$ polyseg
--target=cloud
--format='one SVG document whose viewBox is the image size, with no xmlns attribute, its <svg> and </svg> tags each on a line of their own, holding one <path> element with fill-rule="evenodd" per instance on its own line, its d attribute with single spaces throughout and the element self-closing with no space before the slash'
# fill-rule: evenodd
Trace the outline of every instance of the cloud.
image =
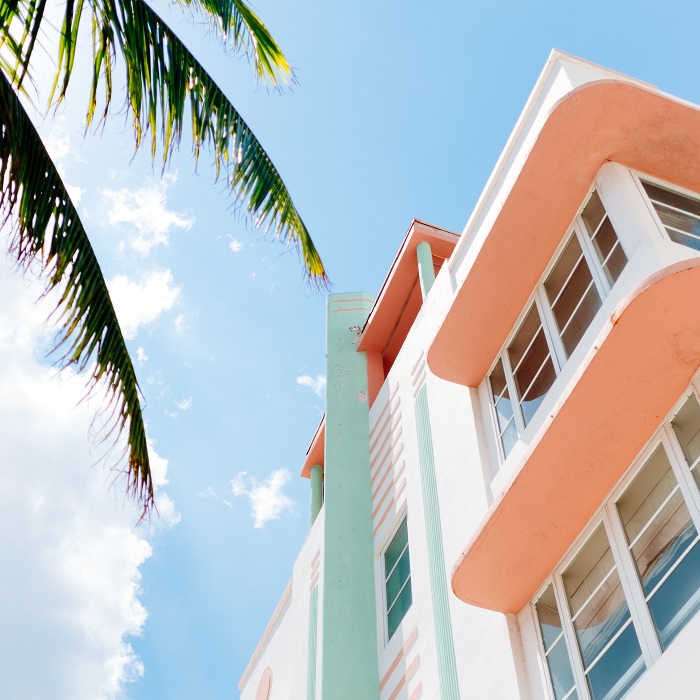
<svg viewBox="0 0 700 700">
<path fill-rule="evenodd" d="M 0 292 L 4 302 L 0 311 L 0 380 L 3 391 L 0 416 L 4 429 L 0 450 L 0 570 L 7 574 L 0 577 L 0 657 L 3 661 L 0 677 L 0 698 L 70 698 L 74 700 L 113 700 L 123 696 L 126 686 L 145 672 L 128 639 L 142 633 L 148 613 L 141 599 L 141 566 L 153 554 L 145 528 L 133 528 L 139 512 L 125 505 L 119 486 L 109 488 L 115 477 L 89 448 L 88 437 L 97 399 L 80 403 L 86 379 L 69 371 L 58 374 L 35 359 L 49 343 L 50 333 L 42 332 L 42 321 L 56 302 L 51 294 L 39 309 L 19 278 L 0 274 Z M 161 489 L 167 482 L 167 461 L 151 450 L 157 506 L 168 517 L 164 525 L 178 521 L 173 503 Z"/>
<path fill-rule="evenodd" d="M 148 360 L 148 356 L 145 351 L 143 347 L 138 347 L 136 351 L 137 362 L 140 366 L 144 366 Z"/>
<path fill-rule="evenodd" d="M 175 401 L 175 404 L 180 411 L 189 411 L 192 407 L 193 402 L 193 398 L 194 397 L 190 396 L 185 399 L 177 401 Z"/>
<path fill-rule="evenodd" d="M 61 160 L 71 152 L 71 141 L 69 133 L 65 128 L 55 121 L 52 125 L 47 134 L 42 136 L 43 143 L 51 158 L 55 162 Z"/>
<path fill-rule="evenodd" d="M 245 472 L 241 472 L 230 482 L 231 492 L 235 497 L 246 497 L 249 501 L 254 527 L 258 529 L 263 528 L 268 521 L 278 520 L 284 515 L 293 511 L 296 503 L 284 493 L 284 486 L 292 479 L 289 470 L 283 468 L 272 472 L 264 482 L 260 483 Z"/>
<path fill-rule="evenodd" d="M 116 310 L 120 325 L 125 338 L 132 339 L 136 336 L 140 327 L 152 323 L 163 313 L 170 310 L 180 295 L 181 289 L 173 285 L 173 279 L 171 270 L 164 269 L 151 272 L 140 283 L 132 281 L 126 275 L 119 275 L 107 281 L 109 292 Z"/>
<path fill-rule="evenodd" d="M 195 222 L 194 217 L 169 209 L 167 205 L 167 194 L 169 189 L 177 180 L 177 174 L 166 174 L 160 180 L 136 189 L 123 188 L 114 190 L 103 190 L 102 194 L 108 203 L 107 217 L 111 225 L 127 224 L 136 228 L 137 232 L 128 239 L 128 246 L 146 256 L 154 246 L 161 245 L 167 246 L 173 229 L 189 230 Z"/>
<path fill-rule="evenodd" d="M 326 377 L 318 373 L 315 378 L 305 374 L 297 377 L 296 382 L 298 385 L 312 389 L 321 399 L 325 396 L 326 382 Z"/>
<path fill-rule="evenodd" d="M 244 243 L 234 238 L 232 238 L 229 244 L 229 249 L 234 253 L 239 253 L 244 249 L 245 245 Z"/>
</svg>

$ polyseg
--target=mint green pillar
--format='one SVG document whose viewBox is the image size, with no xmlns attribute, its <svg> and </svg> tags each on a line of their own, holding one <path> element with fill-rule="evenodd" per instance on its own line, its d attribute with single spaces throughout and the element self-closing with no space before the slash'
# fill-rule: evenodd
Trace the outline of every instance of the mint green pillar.
<svg viewBox="0 0 700 700">
<path fill-rule="evenodd" d="M 431 248 L 428 242 L 423 241 L 418 244 L 416 254 L 417 252 L 420 285 L 421 285 L 422 298 L 425 299 L 434 283 L 435 277 Z"/>
<path fill-rule="evenodd" d="M 320 511 L 323 504 L 323 467 L 320 465 L 313 465 L 311 468 L 311 473 L 310 477 L 311 487 L 310 518 L 310 525 L 313 525 Z"/>
<path fill-rule="evenodd" d="M 327 310 L 327 361 L 324 518 L 324 570 L 321 624 L 321 700 L 379 700 L 379 683 L 370 472 L 368 392 L 366 357 L 355 349 L 359 333 L 372 309 L 373 297 L 363 293 L 329 295 Z"/>
<path fill-rule="evenodd" d="M 415 400 L 415 410 L 424 513 L 433 614 L 437 652 L 440 693 L 441 700 L 459 700 L 459 690 L 449 604 L 448 587 L 445 564 L 433 445 L 426 385 L 424 384 L 417 393 Z"/>
</svg>

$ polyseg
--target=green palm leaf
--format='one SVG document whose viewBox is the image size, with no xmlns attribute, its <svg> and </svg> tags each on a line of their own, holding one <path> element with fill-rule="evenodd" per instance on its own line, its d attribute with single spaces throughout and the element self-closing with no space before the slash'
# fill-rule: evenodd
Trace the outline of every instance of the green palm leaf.
<svg viewBox="0 0 700 700">
<path fill-rule="evenodd" d="M 87 119 L 88 126 L 95 117 L 100 93 L 105 97 L 101 117 L 107 116 L 113 93 L 113 70 L 117 65 L 124 70 L 128 96 L 127 109 L 131 112 L 137 149 L 150 131 L 151 155 L 155 158 L 160 134 L 164 165 L 181 139 L 188 116 L 196 160 L 203 145 L 211 147 L 218 177 L 223 167 L 229 188 L 244 206 L 254 226 L 261 227 L 274 238 L 296 246 L 309 279 L 323 287 L 328 282 L 323 263 L 280 175 L 262 146 L 237 110 L 209 74 L 169 27 L 144 0 L 66 0 L 58 56 L 54 93 L 59 103 L 64 98 L 72 75 L 81 20 L 87 3 L 92 19 L 93 69 Z M 242 0 L 180 0 L 181 4 L 195 8 L 211 16 L 234 47 L 243 48 L 253 57 L 257 74 L 277 84 L 292 77 L 289 65 L 262 22 Z M 19 86 L 27 74 L 47 0 L 4 0 L 0 15 L 0 30 L 16 61 L 11 78 Z M 12 20 L 24 29 L 21 39 L 13 39 Z"/>
<path fill-rule="evenodd" d="M 61 291 L 57 309 L 62 324 L 57 347 L 63 349 L 62 364 L 75 366 L 81 370 L 94 363 L 89 382 L 89 393 L 99 386 L 106 387 L 108 398 L 107 410 L 112 419 L 107 421 L 107 435 L 117 437 L 128 429 L 127 445 L 128 455 L 127 490 L 143 508 L 142 517 L 148 517 L 154 506 L 153 485 L 138 387 L 133 366 L 100 268 L 81 221 L 60 177 L 28 116 L 4 76 L 0 75 L 0 180 L 3 184 L 0 194 L 0 223 L 12 231 L 11 250 L 19 264 L 25 268 L 37 260 L 47 276 L 47 288 L 58 287 Z"/>
</svg>

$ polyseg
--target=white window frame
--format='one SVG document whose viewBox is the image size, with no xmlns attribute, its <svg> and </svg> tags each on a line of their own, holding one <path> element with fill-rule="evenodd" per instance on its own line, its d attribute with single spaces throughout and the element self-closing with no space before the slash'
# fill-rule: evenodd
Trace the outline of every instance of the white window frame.
<svg viewBox="0 0 700 700">
<path fill-rule="evenodd" d="M 536 305 L 556 375 L 558 377 L 569 358 L 567 354 L 552 310 L 547 295 L 544 284 L 573 236 L 577 238 L 600 298 L 604 303 L 612 288 L 606 276 L 582 217 L 583 212 L 594 192 L 598 192 L 606 214 L 609 218 L 600 189 L 594 184 L 587 194 L 577 214 L 556 250 L 503 345 L 485 375 L 484 382 L 489 405 L 489 418 L 495 440 L 500 465 L 507 459 L 502 442 L 496 413 L 494 397 L 490 383 L 490 377 L 500 359 L 502 363 L 519 439 L 527 429 L 520 407 L 520 401 L 508 355 L 508 348 L 518 332 L 533 303 Z M 620 247 L 627 254 L 620 238 L 615 231 Z"/>
<path fill-rule="evenodd" d="M 659 445 L 663 445 L 696 530 L 700 533 L 700 490 L 693 477 L 671 423 L 691 394 L 700 402 L 700 393 L 694 380 L 682 394 L 622 477 L 534 596 L 529 606 L 538 642 L 538 660 L 544 671 L 549 700 L 556 699 L 544 650 L 544 644 L 535 605 L 549 585 L 553 585 L 570 663 L 579 700 L 591 700 L 590 694 L 563 584 L 562 575 L 600 525 L 604 527 L 640 646 L 647 670 L 660 658 L 663 652 L 635 563 L 629 552 L 626 537 L 616 506 L 617 502 Z"/>
<path fill-rule="evenodd" d="M 660 234 L 665 241 L 679 245 L 685 249 L 700 254 L 697 250 L 674 241 L 670 237 L 656 210 L 654 205 L 643 186 L 643 181 L 678 194 L 700 203 L 700 193 L 688 189 L 647 174 L 630 170 L 636 185 L 646 205 Z"/>
</svg>

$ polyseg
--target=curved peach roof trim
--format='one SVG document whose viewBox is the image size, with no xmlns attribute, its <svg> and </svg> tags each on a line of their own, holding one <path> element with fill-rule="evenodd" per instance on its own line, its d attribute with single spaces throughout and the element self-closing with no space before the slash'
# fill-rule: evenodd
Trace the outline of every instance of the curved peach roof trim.
<svg viewBox="0 0 700 700">
<path fill-rule="evenodd" d="M 606 80 L 587 84 L 571 92 L 554 106 L 535 143 L 492 228 L 478 250 L 468 251 L 475 258 L 428 353 L 427 360 L 432 372 L 445 379 L 474 387 L 481 382 L 582 203 L 600 167 L 608 161 L 616 162 L 700 192 L 700 110 L 647 88 L 619 81 Z"/>
<path fill-rule="evenodd" d="M 700 299 L 700 259 L 673 264 L 650 277 L 618 306 L 573 380 L 539 432 L 504 491 L 494 503 L 454 569 L 451 586 L 458 597 L 468 603 L 506 613 L 518 613 L 531 598 L 568 549 L 681 394 L 700 365 L 700 316 L 696 300 Z"/>
</svg>

